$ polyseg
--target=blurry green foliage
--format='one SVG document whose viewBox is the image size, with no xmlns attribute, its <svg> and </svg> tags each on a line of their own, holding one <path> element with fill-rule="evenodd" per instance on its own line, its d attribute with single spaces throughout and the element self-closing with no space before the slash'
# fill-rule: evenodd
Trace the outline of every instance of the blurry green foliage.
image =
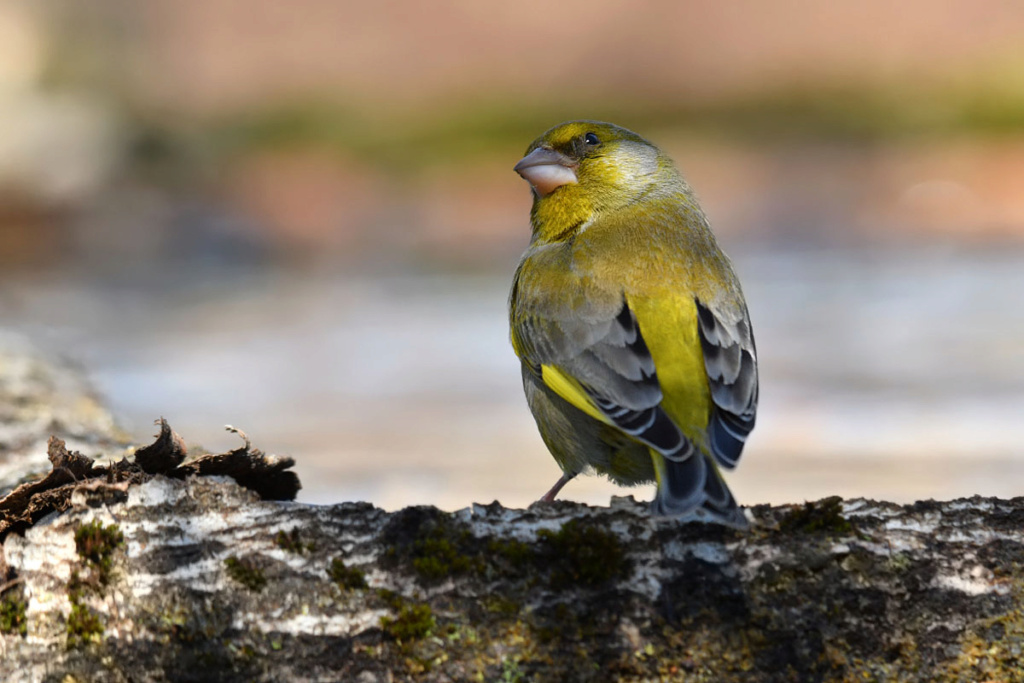
<svg viewBox="0 0 1024 683">
<path fill-rule="evenodd" d="M 219 154 L 231 156 L 267 149 L 306 147 L 333 150 L 347 157 L 395 172 L 411 171 L 477 156 L 506 155 L 522 152 L 531 140 L 560 121 L 575 118 L 607 119 L 649 134 L 652 130 L 767 143 L 814 141 L 866 143 L 912 137 L 963 135 L 987 136 L 1024 133 L 1024 89 L 940 90 L 887 89 L 848 87 L 785 89 L 714 101 L 631 101 L 580 103 L 572 105 L 491 102 L 431 112 L 410 111 L 373 116 L 336 103 L 306 101 L 244 112 L 205 125 L 205 138 Z"/>
</svg>

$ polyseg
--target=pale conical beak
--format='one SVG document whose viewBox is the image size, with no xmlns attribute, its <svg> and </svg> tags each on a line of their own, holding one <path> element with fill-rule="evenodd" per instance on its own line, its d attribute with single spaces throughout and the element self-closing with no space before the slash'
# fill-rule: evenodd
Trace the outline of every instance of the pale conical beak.
<svg viewBox="0 0 1024 683">
<path fill-rule="evenodd" d="M 577 183 L 577 178 L 573 162 L 566 156 L 553 150 L 544 148 L 537 148 L 522 159 L 515 165 L 514 170 L 530 183 L 539 196 L 543 197 L 549 194 L 557 188 L 564 185 Z"/>
</svg>

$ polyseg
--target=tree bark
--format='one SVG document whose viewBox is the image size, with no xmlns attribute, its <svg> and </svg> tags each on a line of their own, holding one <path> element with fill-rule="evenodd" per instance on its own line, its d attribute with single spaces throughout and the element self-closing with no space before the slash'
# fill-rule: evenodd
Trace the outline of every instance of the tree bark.
<svg viewBox="0 0 1024 683">
<path fill-rule="evenodd" d="M 19 483 L 51 470 L 47 455 L 48 438 L 55 435 L 64 440 L 71 449 L 79 451 L 92 458 L 103 458 L 122 454 L 130 444 L 129 436 L 120 429 L 79 368 L 64 360 L 47 357 L 32 348 L 26 340 L 0 332 L 0 497 Z"/>
<path fill-rule="evenodd" d="M 288 466 L 247 446 L 203 461 L 165 457 L 175 443 L 172 433 L 130 459 L 91 467 L 70 480 L 51 473 L 48 488 L 36 481 L 0 502 L 0 509 L 12 519 L 21 500 L 64 500 L 64 510 L 8 527 L 2 544 L 7 571 L 0 601 L 0 679 L 7 681 L 725 681 L 1023 681 L 1021 591 L 1024 501 L 977 498 L 902 506 L 858 499 L 750 509 L 755 524 L 749 533 L 650 517 L 646 505 L 621 497 L 604 509 L 560 501 L 517 511 L 494 503 L 449 513 L 423 506 L 388 513 L 363 502 L 321 506 L 268 500 L 286 489 L 247 484 L 224 475 L 226 461 L 240 481 L 258 470 L 275 482 L 289 478 Z"/>
</svg>

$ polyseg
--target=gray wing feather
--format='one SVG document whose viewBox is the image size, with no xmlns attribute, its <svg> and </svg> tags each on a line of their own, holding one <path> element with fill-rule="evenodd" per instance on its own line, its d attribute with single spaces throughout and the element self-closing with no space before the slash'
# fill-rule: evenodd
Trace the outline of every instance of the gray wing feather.
<svg viewBox="0 0 1024 683">
<path fill-rule="evenodd" d="M 530 359 L 537 365 L 550 364 L 558 366 L 580 383 L 600 411 L 623 432 L 656 449 L 667 458 L 680 461 L 690 457 L 696 449 L 660 406 L 663 395 L 656 373 L 653 359 L 642 337 L 635 316 L 622 297 L 618 308 L 600 319 L 592 314 L 585 320 L 578 318 L 541 318 L 535 313 L 522 322 L 519 338 L 528 340 L 530 347 Z"/>
<path fill-rule="evenodd" d="M 737 464 L 748 436 L 755 424 L 759 390 L 755 343 L 746 308 L 716 310 L 698 301 L 699 332 L 712 399 L 714 405 L 708 428 L 709 447 L 716 460 L 723 466 L 731 468 Z"/>
<path fill-rule="evenodd" d="M 661 404 L 662 393 L 655 374 L 654 362 L 640 335 L 635 318 L 620 294 L 617 305 L 598 309 L 595 305 L 582 316 L 579 308 L 535 308 L 512 317 L 517 321 L 518 335 L 533 366 L 548 364 L 560 367 L 582 384 L 613 403 L 634 410 L 644 410 Z"/>
</svg>

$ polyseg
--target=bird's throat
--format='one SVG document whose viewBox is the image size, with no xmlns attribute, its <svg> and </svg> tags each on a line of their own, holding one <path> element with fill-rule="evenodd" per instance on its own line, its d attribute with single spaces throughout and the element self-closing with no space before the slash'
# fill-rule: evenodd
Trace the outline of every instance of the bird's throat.
<svg viewBox="0 0 1024 683">
<path fill-rule="evenodd" d="M 531 213 L 531 221 L 534 241 L 553 242 L 564 241 L 574 236 L 582 226 L 593 219 L 595 213 L 592 203 L 579 190 L 578 186 L 568 185 L 558 189 L 548 196 L 536 198 Z"/>
</svg>

